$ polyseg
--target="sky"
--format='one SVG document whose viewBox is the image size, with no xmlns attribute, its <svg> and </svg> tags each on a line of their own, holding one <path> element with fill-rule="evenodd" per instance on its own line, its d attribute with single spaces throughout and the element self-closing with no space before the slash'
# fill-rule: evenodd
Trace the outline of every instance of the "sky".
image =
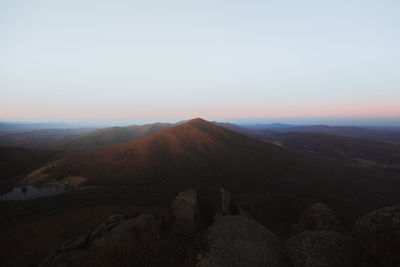
<svg viewBox="0 0 400 267">
<path fill-rule="evenodd" d="M 387 0 L 285 1 L 228 0 L 176 1 L 167 0 L 117 1 L 0 0 L 0 120 L 44 120 L 163 121 L 202 117 L 208 119 L 246 121 L 268 121 L 313 120 L 317 122 L 366 120 L 371 124 L 387 123 L 400 124 L 400 2 Z"/>
</svg>

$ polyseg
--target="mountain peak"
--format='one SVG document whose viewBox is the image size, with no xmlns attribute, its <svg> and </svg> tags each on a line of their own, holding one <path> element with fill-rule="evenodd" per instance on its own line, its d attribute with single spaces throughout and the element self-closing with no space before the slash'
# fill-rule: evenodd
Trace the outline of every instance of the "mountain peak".
<svg viewBox="0 0 400 267">
<path fill-rule="evenodd" d="M 210 123 L 210 122 L 199 117 L 195 118 L 194 118 L 188 121 L 188 123 Z"/>
<path fill-rule="evenodd" d="M 190 120 L 186 123 L 186 124 L 197 127 L 210 127 L 215 128 L 216 126 L 215 124 L 209 121 L 205 120 L 201 118 L 195 118 Z"/>
<path fill-rule="evenodd" d="M 192 119 L 183 124 L 182 123 L 182 127 L 192 129 L 197 129 L 201 131 L 210 133 L 214 134 L 218 132 L 220 134 L 226 134 L 226 132 L 227 130 L 219 126 L 212 122 L 205 120 L 201 118 L 195 118 L 193 119 Z"/>
</svg>

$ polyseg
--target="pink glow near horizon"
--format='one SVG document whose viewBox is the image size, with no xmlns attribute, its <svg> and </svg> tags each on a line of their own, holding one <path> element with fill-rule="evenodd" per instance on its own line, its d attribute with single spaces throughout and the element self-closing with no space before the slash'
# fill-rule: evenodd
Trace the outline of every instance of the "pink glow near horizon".
<svg viewBox="0 0 400 267">
<path fill-rule="evenodd" d="M 0 118 L 5 119 L 28 120 L 76 120 L 95 119 L 93 120 L 114 119 L 180 119 L 197 117 L 214 118 L 236 118 L 240 119 L 253 118 L 300 118 L 305 117 L 309 118 L 314 117 L 400 117 L 400 106 L 396 103 L 373 103 L 371 104 L 355 104 L 319 105 L 317 104 L 305 106 L 292 106 L 248 107 L 241 107 L 237 108 L 233 107 L 219 108 L 170 108 L 166 110 L 160 109 L 127 109 L 121 110 L 108 108 L 99 111 L 87 109 L 88 110 L 56 110 L 58 109 L 50 110 L 45 108 L 30 110 L 5 110 L 0 108 Z"/>
</svg>

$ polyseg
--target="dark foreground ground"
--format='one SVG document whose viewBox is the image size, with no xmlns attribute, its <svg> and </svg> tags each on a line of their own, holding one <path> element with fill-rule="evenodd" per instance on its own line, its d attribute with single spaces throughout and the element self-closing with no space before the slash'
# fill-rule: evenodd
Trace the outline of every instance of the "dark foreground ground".
<svg viewBox="0 0 400 267">
<path fill-rule="evenodd" d="M 0 256 L 3 266 L 34 266 L 40 263 L 52 249 L 72 236 L 87 234 L 108 217 L 113 214 L 120 213 L 129 216 L 150 212 L 165 217 L 168 213 L 168 207 L 178 192 L 185 188 L 151 187 L 125 187 L 96 187 L 77 190 L 50 197 L 26 201 L 6 201 L 0 202 Z M 241 188 L 228 188 L 233 194 L 236 201 L 247 203 L 250 214 L 260 223 L 279 236 L 283 244 L 290 235 L 292 225 L 296 223 L 302 211 L 311 203 L 324 202 L 335 210 L 340 221 L 349 231 L 357 218 L 377 208 L 398 204 L 400 200 L 384 198 L 368 200 L 358 196 L 338 198 L 334 198 L 301 194 L 269 192 L 267 188 L 253 188 L 253 191 L 245 187 Z M 198 188 L 199 199 L 206 214 L 212 214 L 214 208 L 211 204 L 214 200 L 218 188 Z"/>
</svg>

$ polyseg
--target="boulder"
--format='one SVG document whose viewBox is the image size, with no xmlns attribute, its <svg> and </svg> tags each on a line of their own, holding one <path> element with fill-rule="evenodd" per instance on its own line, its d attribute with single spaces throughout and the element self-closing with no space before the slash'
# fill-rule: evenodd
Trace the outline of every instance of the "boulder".
<svg viewBox="0 0 400 267">
<path fill-rule="evenodd" d="M 162 231 L 162 219 L 152 214 L 143 214 L 136 217 L 120 221 L 109 231 L 93 241 L 90 245 L 90 248 L 98 247 L 103 245 L 108 246 L 109 244 L 120 243 L 126 242 L 134 244 L 140 244 L 141 246 L 145 246 L 154 242 L 159 239 Z"/>
<path fill-rule="evenodd" d="M 353 263 L 354 266 L 367 267 L 379 267 L 376 263 L 372 258 L 372 257 L 367 254 L 359 245 L 357 242 L 354 242 L 352 259 Z"/>
<path fill-rule="evenodd" d="M 41 263 L 41 267 L 50 266 L 147 266 L 150 260 L 151 250 L 159 241 L 163 233 L 163 219 L 152 214 L 143 214 L 136 217 L 124 219 L 124 216 L 118 215 L 111 216 L 102 223 L 89 235 L 92 238 L 78 237 L 74 237 L 63 243 L 59 249 L 50 253 L 48 257 Z"/>
<path fill-rule="evenodd" d="M 125 219 L 120 221 L 111 229 L 100 237 L 92 241 L 87 248 L 87 256 L 84 260 L 84 263 L 89 266 L 147 266 L 150 259 L 151 252 L 151 248 L 158 243 L 161 236 L 162 236 L 163 226 L 162 219 L 152 214 L 144 214 L 136 217 Z"/>
<path fill-rule="evenodd" d="M 170 231 L 171 235 L 178 239 L 190 239 L 194 237 L 197 233 L 198 228 L 199 224 L 199 205 L 198 200 L 197 191 L 193 189 L 189 189 L 179 193 L 177 197 L 173 201 L 169 209 L 169 221 L 171 226 Z"/>
<path fill-rule="evenodd" d="M 60 251 L 65 251 L 70 250 L 79 249 L 84 247 L 87 241 L 87 238 L 84 236 L 74 236 L 62 244 L 60 247 L 55 250 Z"/>
<path fill-rule="evenodd" d="M 335 212 L 323 203 L 315 203 L 310 205 L 304 210 L 299 219 L 298 223 L 293 226 L 293 233 L 299 233 L 305 231 L 309 231 L 328 230 L 332 231 L 343 232 L 343 228 L 340 223 L 336 216 Z"/>
<path fill-rule="evenodd" d="M 66 251 L 57 255 L 54 259 L 53 261 L 53 265 L 51 266 L 57 266 L 61 265 L 68 266 L 75 266 L 79 264 L 82 258 L 86 255 L 86 251 L 82 249 L 78 249 L 76 250 Z"/>
<path fill-rule="evenodd" d="M 148 246 L 152 244 L 160 239 L 163 233 L 163 221 L 161 217 L 158 217 L 152 214 L 144 214 L 139 216 L 135 219 L 134 232 L 137 240 L 141 242 L 142 246 Z"/>
<path fill-rule="evenodd" d="M 195 258 L 196 262 L 196 266 L 202 267 L 219 266 L 275 266 L 291 266 L 285 254 L 277 236 L 256 221 L 243 216 L 233 215 L 219 216 L 216 221 L 204 234 L 204 239 L 206 250 L 198 252 Z M 193 262 L 190 259 L 186 262 Z"/>
<path fill-rule="evenodd" d="M 220 210 L 216 213 L 219 215 L 230 215 L 233 213 L 234 209 L 234 203 L 232 198 L 231 193 L 224 189 L 220 188 L 219 191 L 219 197 L 218 210 Z"/>
<path fill-rule="evenodd" d="M 372 212 L 362 217 L 356 221 L 353 227 L 353 233 L 355 240 L 359 246 L 379 264 L 379 266 L 400 266 L 400 206 L 396 206 L 394 207 L 387 207 Z"/>
<path fill-rule="evenodd" d="M 243 202 L 239 202 L 237 205 L 238 214 L 240 215 L 248 218 L 253 219 L 253 218 L 250 213 L 249 210 L 249 209 L 247 204 Z"/>
<path fill-rule="evenodd" d="M 162 266 L 166 267 L 171 266 L 183 266 L 183 265 L 188 247 L 177 241 L 173 239 L 163 239 L 152 247 L 151 254 L 149 261 L 147 266 L 155 267 Z"/>
<path fill-rule="evenodd" d="M 89 236 L 89 240 L 92 240 L 97 238 L 101 236 L 107 232 L 116 225 L 117 225 L 117 223 L 125 218 L 126 217 L 120 214 L 114 214 L 109 217 L 94 230 Z"/>
<path fill-rule="evenodd" d="M 324 230 L 318 231 L 306 231 L 295 235 L 286 242 L 285 247 L 286 252 L 294 267 L 335 267 L 339 266 L 344 267 L 348 267 L 352 266 L 352 252 L 353 242 L 351 237 L 340 233 Z"/>
</svg>

